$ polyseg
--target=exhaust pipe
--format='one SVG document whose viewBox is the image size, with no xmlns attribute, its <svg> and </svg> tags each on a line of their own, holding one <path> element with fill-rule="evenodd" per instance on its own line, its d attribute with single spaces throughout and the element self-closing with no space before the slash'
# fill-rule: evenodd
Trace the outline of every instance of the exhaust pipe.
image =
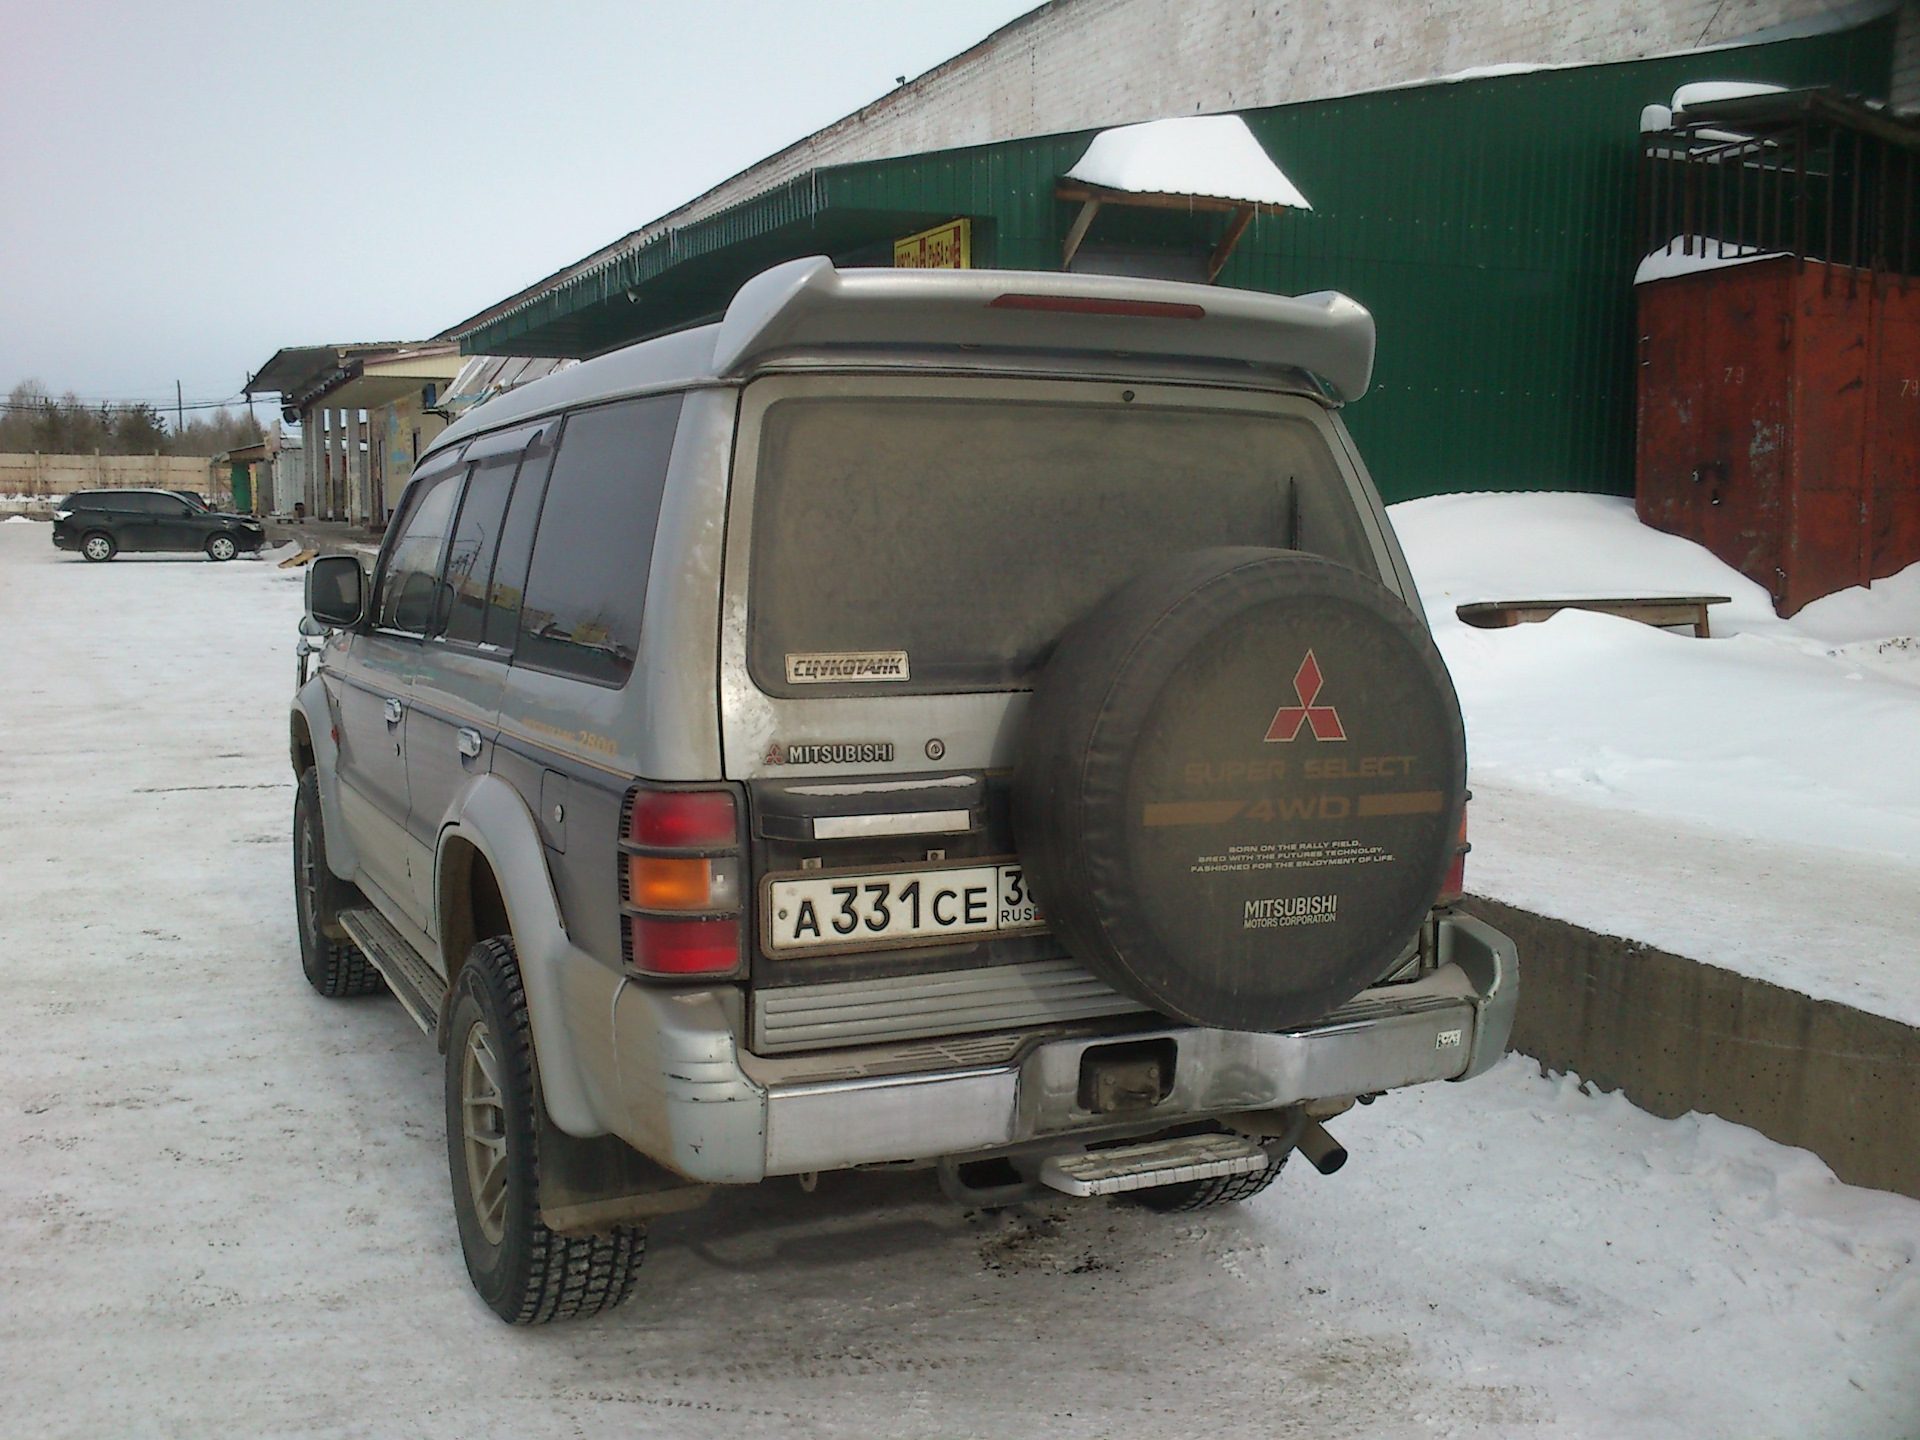
<svg viewBox="0 0 1920 1440">
<path fill-rule="evenodd" d="M 1332 1175 L 1344 1165 L 1348 1157 L 1347 1152 L 1317 1120 L 1308 1119 L 1295 1146 L 1322 1175 Z"/>
</svg>

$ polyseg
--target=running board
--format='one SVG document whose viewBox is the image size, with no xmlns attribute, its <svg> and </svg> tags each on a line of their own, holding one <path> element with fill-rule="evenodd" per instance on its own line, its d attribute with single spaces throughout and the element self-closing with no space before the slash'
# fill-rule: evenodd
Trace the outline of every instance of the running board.
<svg viewBox="0 0 1920 1440">
<path fill-rule="evenodd" d="M 1070 1195 L 1091 1197 L 1180 1183 L 1263 1171 L 1271 1162 L 1265 1150 L 1247 1136 L 1204 1134 L 1047 1158 L 1042 1165 L 1039 1178 L 1047 1186 Z"/>
<path fill-rule="evenodd" d="M 436 1037 L 441 1010 L 448 988 L 445 981 L 376 909 L 367 907 L 339 911 L 336 917 L 340 925 L 382 975 L 406 1011 L 428 1037 Z"/>
</svg>

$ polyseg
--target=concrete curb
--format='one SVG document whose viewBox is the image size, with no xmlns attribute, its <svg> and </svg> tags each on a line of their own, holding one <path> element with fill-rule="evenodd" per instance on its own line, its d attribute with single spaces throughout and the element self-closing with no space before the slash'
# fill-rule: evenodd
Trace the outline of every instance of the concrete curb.
<svg viewBox="0 0 1920 1440">
<path fill-rule="evenodd" d="M 1461 907 L 1514 938 L 1521 956 L 1521 984 L 1511 1047 L 1554 1070 L 1572 1071 L 1606 1089 L 1620 1089 L 1638 1106 L 1664 1118 L 1699 1110 L 1750 1126 L 1778 1142 L 1813 1151 L 1845 1182 L 1920 1197 L 1920 1029 L 1647 946 L 1474 896 Z"/>
</svg>

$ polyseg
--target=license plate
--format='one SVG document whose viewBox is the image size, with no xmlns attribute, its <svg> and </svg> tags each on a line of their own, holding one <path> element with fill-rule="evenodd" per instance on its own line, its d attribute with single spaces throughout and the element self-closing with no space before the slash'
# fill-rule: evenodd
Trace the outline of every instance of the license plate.
<svg viewBox="0 0 1920 1440">
<path fill-rule="evenodd" d="M 1044 929 L 1044 919 L 1025 886 L 1023 870 L 1019 864 L 993 863 L 973 866 L 769 879 L 763 909 L 769 954 L 845 950 L 944 942 L 960 937 Z"/>
</svg>

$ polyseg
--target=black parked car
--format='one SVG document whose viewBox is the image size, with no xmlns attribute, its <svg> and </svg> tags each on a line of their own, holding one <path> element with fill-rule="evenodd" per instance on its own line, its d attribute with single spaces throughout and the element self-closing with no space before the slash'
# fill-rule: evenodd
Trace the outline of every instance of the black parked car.
<svg viewBox="0 0 1920 1440">
<path fill-rule="evenodd" d="M 120 552 L 202 551 L 216 561 L 228 560 L 241 552 L 259 550 L 265 537 L 262 525 L 254 518 L 216 512 L 178 492 L 162 490 L 81 491 L 68 496 L 54 513 L 53 542 L 57 548 L 80 551 L 89 561 L 108 561 Z"/>
</svg>

